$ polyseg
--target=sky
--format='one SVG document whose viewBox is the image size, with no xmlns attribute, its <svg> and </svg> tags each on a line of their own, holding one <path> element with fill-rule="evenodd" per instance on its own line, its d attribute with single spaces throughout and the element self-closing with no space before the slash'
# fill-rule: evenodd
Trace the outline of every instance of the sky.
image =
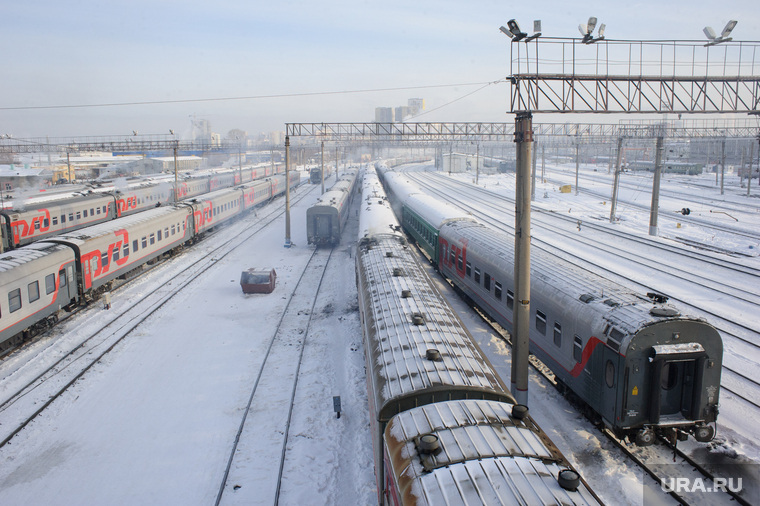
<svg viewBox="0 0 760 506">
<path fill-rule="evenodd" d="M 190 135 L 192 117 L 209 120 L 213 131 L 223 134 L 237 127 L 251 134 L 284 129 L 285 122 L 327 122 L 374 121 L 374 108 L 404 105 L 409 97 L 425 98 L 427 112 L 418 121 L 512 121 L 508 111 L 509 40 L 497 29 L 511 18 L 517 19 L 524 31 L 531 31 L 533 19 L 542 19 L 542 33 L 549 37 L 579 37 L 577 26 L 593 15 L 607 26 L 605 37 L 628 40 L 651 39 L 704 40 L 702 28 L 710 24 L 718 33 L 730 18 L 740 21 L 731 36 L 742 41 L 760 40 L 760 15 L 753 0 L 732 1 L 726 6 L 702 0 L 611 2 L 532 2 L 422 0 L 413 2 L 340 0 L 264 2 L 260 0 L 95 2 L 89 0 L 61 2 L 31 0 L 27 2 L 4 2 L 0 9 L 4 77 L 0 90 L 0 134 L 20 138 L 45 136 L 118 135 L 131 133 L 160 134 L 172 129 L 182 136 Z"/>
</svg>

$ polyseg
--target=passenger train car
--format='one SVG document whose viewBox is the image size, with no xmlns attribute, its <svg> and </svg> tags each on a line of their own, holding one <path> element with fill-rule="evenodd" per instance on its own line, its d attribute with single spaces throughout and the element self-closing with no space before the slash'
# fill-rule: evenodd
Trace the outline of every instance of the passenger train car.
<svg viewBox="0 0 760 506">
<path fill-rule="evenodd" d="M 174 180 L 148 184 L 127 185 L 121 189 L 114 186 L 90 190 L 74 195 L 64 194 L 58 199 L 31 200 L 15 209 L 0 209 L 0 234 L 2 238 L 1 251 L 6 251 L 66 232 L 90 226 L 174 202 Z M 195 177 L 183 178 L 177 185 L 177 201 L 208 193 L 217 190 L 273 176 L 276 170 L 267 166 L 230 171 Z"/>
<path fill-rule="evenodd" d="M 716 432 L 712 424 L 717 420 L 723 347 L 721 337 L 715 328 L 703 319 L 684 314 L 660 295 L 639 293 L 537 248 L 531 250 L 530 351 L 554 372 L 560 389 L 568 389 L 590 407 L 595 417 L 620 437 L 626 437 L 641 445 L 652 444 L 657 433 L 678 434 L 682 437 L 689 433 L 700 442 L 710 441 Z M 471 300 L 507 330 L 512 332 L 514 297 L 514 238 L 481 224 L 453 206 L 447 206 L 419 193 L 410 193 L 403 174 L 385 171 L 384 180 L 392 195 L 398 186 L 404 198 L 402 205 L 402 225 L 432 259 L 439 271 Z"/>
<path fill-rule="evenodd" d="M 216 226 L 227 222 L 249 209 L 267 202 L 285 191 L 285 175 L 278 175 L 233 188 L 222 190 L 118 219 L 111 220 L 81 229 L 62 233 L 0 255 L 0 351 L 5 351 L 24 339 L 56 323 L 60 311 L 94 300 L 104 291 L 109 289 L 115 279 L 126 279 L 154 260 L 198 239 Z M 295 171 L 289 175 L 291 188 L 300 183 L 300 173 Z"/>
<path fill-rule="evenodd" d="M 378 499 L 380 505 L 505 504 L 600 504 L 596 497 L 545 434 L 528 415 L 526 406 L 514 405 L 514 399 L 455 313 L 432 282 L 406 242 L 373 169 L 368 169 L 364 177 L 356 259 L 356 272 L 361 324 L 363 332 Z"/>
<path fill-rule="evenodd" d="M 339 242 L 349 214 L 352 201 L 358 187 L 357 181 L 359 172 L 356 168 L 344 173 L 333 186 L 320 197 L 314 205 L 307 209 L 307 243 L 319 245 L 335 244 Z"/>
<path fill-rule="evenodd" d="M 313 184 L 320 184 L 323 179 L 322 170 L 321 166 L 319 167 L 312 167 L 310 170 L 310 182 Z M 329 166 L 325 166 L 324 175 L 324 180 L 326 180 L 332 175 L 333 169 Z"/>
</svg>

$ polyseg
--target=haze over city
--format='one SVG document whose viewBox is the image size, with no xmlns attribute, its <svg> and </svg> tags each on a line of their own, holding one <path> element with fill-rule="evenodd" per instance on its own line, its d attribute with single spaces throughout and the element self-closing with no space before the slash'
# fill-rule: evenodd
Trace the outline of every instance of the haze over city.
<svg viewBox="0 0 760 506">
<path fill-rule="evenodd" d="M 236 128 L 252 133 L 284 129 L 284 122 L 373 121 L 375 108 L 405 105 L 410 97 L 424 97 L 426 106 L 418 121 L 512 121 L 508 105 L 509 41 L 498 28 L 514 17 L 529 32 L 535 19 L 542 19 L 542 33 L 548 37 L 579 37 L 577 26 L 593 15 L 606 25 L 607 39 L 705 40 L 702 29 L 709 25 L 719 32 L 730 18 L 739 21 L 732 35 L 736 41 L 758 40 L 760 19 L 755 1 L 743 0 L 724 5 L 706 1 L 632 2 L 614 6 L 607 2 L 548 2 L 509 5 L 495 0 L 472 3 L 444 1 L 399 2 L 295 1 L 274 3 L 233 1 L 95 2 L 88 0 L 74 4 L 46 1 L 5 4 L 3 15 L 5 77 L 0 98 L 0 135 L 19 137 L 167 133 L 170 128 L 182 136 L 189 135 L 192 115 L 209 121 L 215 131 L 223 133 Z"/>
</svg>

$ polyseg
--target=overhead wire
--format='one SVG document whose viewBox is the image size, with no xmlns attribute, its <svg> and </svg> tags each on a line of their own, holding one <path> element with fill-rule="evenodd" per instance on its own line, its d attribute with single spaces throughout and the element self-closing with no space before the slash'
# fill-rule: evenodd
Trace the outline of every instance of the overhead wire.
<svg viewBox="0 0 760 506">
<path fill-rule="evenodd" d="M 462 83 L 415 86 L 368 89 L 296 93 L 227 97 L 216 97 L 189 99 L 142 101 L 85 104 L 67 104 L 32 106 L 0 107 L 1 111 L 22 110 L 61 109 L 129 106 L 208 102 L 255 100 L 279 98 L 289 98 L 348 94 L 386 92 L 391 91 L 407 91 L 411 90 L 483 85 L 484 86 L 467 95 L 458 99 L 464 98 L 496 82 L 472 82 L 470 83 Z"/>
</svg>

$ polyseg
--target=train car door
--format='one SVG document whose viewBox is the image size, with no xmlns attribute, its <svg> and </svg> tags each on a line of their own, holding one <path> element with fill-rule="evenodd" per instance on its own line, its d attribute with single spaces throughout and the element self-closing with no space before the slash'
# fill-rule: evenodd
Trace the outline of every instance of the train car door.
<svg viewBox="0 0 760 506">
<path fill-rule="evenodd" d="M 317 214 L 315 217 L 315 229 L 317 238 L 332 238 L 332 215 L 323 215 Z"/>
<path fill-rule="evenodd" d="M 657 423 L 687 419 L 695 419 L 694 413 L 700 407 L 695 405 L 695 395 L 701 391 L 705 356 L 703 347 L 696 343 L 688 343 L 684 345 L 663 345 L 655 346 L 655 357 L 652 363 L 652 386 L 650 412 L 650 423 Z"/>
</svg>

